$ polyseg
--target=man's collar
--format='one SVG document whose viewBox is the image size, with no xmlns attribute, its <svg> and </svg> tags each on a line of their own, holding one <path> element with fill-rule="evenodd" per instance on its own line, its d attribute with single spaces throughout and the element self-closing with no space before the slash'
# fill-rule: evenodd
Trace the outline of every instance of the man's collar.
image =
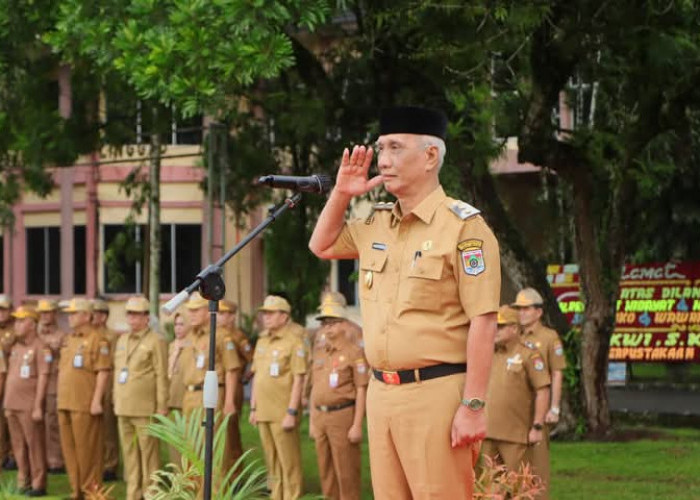
<svg viewBox="0 0 700 500">
<path fill-rule="evenodd" d="M 435 189 L 414 208 L 411 213 L 427 224 L 431 222 L 438 208 L 446 198 L 446 195 L 441 185 L 438 185 Z M 397 202 L 392 210 L 392 217 L 400 220 L 402 216 L 400 205 L 400 202 Z"/>
<path fill-rule="evenodd" d="M 147 327 L 143 329 L 135 332 L 131 332 L 130 335 L 130 336 L 138 339 L 139 338 L 143 337 L 149 330 L 149 328 Z"/>
</svg>

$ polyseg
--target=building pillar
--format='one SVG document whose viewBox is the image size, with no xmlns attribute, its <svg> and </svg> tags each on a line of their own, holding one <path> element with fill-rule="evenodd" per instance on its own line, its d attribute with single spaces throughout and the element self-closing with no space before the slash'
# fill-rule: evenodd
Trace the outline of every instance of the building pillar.
<svg viewBox="0 0 700 500">
<path fill-rule="evenodd" d="M 60 290 L 61 298 L 68 299 L 74 295 L 74 267 L 75 263 L 74 254 L 74 239 L 73 218 L 74 214 L 73 199 L 73 191 L 75 172 L 75 167 L 63 167 L 57 173 L 60 180 L 60 196 L 61 202 L 60 219 L 61 223 L 60 228 L 60 243 L 61 253 L 60 260 L 61 264 L 60 277 L 61 283 Z"/>
<path fill-rule="evenodd" d="M 98 153 L 92 153 L 92 164 L 88 169 L 86 177 L 86 270 L 86 295 L 92 298 L 97 296 L 98 292 L 98 278 L 99 274 L 98 269 L 99 235 L 98 204 L 97 185 L 99 172 Z"/>
</svg>

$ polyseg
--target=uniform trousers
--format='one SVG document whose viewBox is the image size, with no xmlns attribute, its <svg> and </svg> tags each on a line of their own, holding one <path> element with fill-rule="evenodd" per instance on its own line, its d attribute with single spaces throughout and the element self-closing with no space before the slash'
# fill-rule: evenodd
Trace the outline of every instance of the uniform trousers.
<svg viewBox="0 0 700 500">
<path fill-rule="evenodd" d="M 544 486 L 544 491 L 537 496 L 538 500 L 548 500 L 550 476 L 550 441 L 549 437 L 550 429 L 546 423 L 543 429 L 543 438 L 539 445 L 529 447 L 527 459 L 531 462 L 533 469 L 533 473 L 540 477 Z"/>
<path fill-rule="evenodd" d="M 528 456 L 528 450 L 530 447 L 526 444 L 518 443 L 507 441 L 490 439 L 486 439 L 483 444 L 482 449 L 482 453 L 492 459 L 494 464 L 503 463 L 509 471 L 518 471 L 522 464 L 529 463 Z"/>
<path fill-rule="evenodd" d="M 237 413 L 230 416 L 228 420 L 222 465 L 223 466 L 224 474 L 233 466 L 243 453 L 239 422 L 240 409 L 236 407 Z"/>
<path fill-rule="evenodd" d="M 151 475 L 160 468 L 159 447 L 159 440 L 147 433 L 146 427 L 151 421 L 150 417 L 138 417 L 118 416 L 118 430 L 124 456 L 124 474 L 127 485 L 127 500 L 141 500 L 151 483 Z"/>
<path fill-rule="evenodd" d="M 312 409 L 314 426 L 316 431 L 315 446 L 323 496 L 333 500 L 359 500 L 361 491 L 361 445 L 349 442 L 347 434 L 354 421 L 355 407 L 351 406 L 343 409 L 331 412 L 323 412 Z"/>
<path fill-rule="evenodd" d="M 103 430 L 102 415 L 94 416 L 87 412 L 58 410 L 61 443 L 64 460 L 72 491 L 71 498 L 80 499 L 84 497 L 85 491 L 89 491 L 102 486 L 103 463 Z"/>
<path fill-rule="evenodd" d="M 6 416 L 5 415 L 4 407 L 0 399 L 0 468 L 3 462 L 12 454 L 11 443 Z"/>
<path fill-rule="evenodd" d="M 31 418 L 31 411 L 5 410 L 14 456 L 18 466 L 17 484 L 21 489 L 29 486 L 33 489 L 46 489 L 46 472 L 44 437 L 44 425 L 42 421 L 36 422 Z"/>
<path fill-rule="evenodd" d="M 57 400 L 57 394 L 46 394 L 46 411 L 44 417 L 46 458 L 48 469 L 59 469 L 64 467 L 63 455 L 62 454 L 58 419 Z"/>
<path fill-rule="evenodd" d="M 452 449 L 451 444 L 451 429 L 453 418 L 460 404 L 465 378 L 465 374 L 455 374 L 425 381 L 396 385 L 389 385 L 374 379 L 370 380 L 367 398 L 367 416 L 371 472 L 374 495 L 376 500 L 433 499 L 445 499 L 456 500 L 472 498 L 475 478 L 473 467 L 479 452 L 480 445 L 468 445 Z"/>
<path fill-rule="evenodd" d="M 271 500 L 295 500 L 301 497 L 302 493 L 303 477 L 301 462 L 300 435 L 298 424 L 293 430 L 287 431 L 283 429 L 280 422 L 258 422 L 258 428 L 264 455 L 268 470 L 268 485 L 271 491 Z"/>
<path fill-rule="evenodd" d="M 180 467 L 181 463 L 181 455 L 175 447 L 169 444 L 168 449 L 169 457 L 169 461 L 179 467 Z M 182 413 L 182 409 L 178 407 L 169 407 L 169 413 L 171 420 L 175 420 L 174 412 Z"/>
<path fill-rule="evenodd" d="M 116 472 L 119 465 L 119 443 L 120 435 L 118 429 L 118 424 L 117 417 L 114 413 L 114 409 L 110 394 L 108 400 L 103 401 L 103 415 L 104 437 L 104 471 Z"/>
</svg>

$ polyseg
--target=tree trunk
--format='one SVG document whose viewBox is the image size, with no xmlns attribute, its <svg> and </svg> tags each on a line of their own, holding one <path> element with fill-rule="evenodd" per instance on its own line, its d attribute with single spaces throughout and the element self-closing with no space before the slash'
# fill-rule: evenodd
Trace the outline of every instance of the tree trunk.
<svg viewBox="0 0 700 500">
<path fill-rule="evenodd" d="M 152 110 L 154 129 L 151 136 L 150 147 L 149 174 L 148 216 L 149 224 L 149 294 L 151 322 L 158 324 L 158 316 L 160 293 L 161 236 L 160 211 L 160 175 L 161 153 L 160 135 L 157 130 L 158 116 L 158 109 L 154 106 Z"/>
</svg>

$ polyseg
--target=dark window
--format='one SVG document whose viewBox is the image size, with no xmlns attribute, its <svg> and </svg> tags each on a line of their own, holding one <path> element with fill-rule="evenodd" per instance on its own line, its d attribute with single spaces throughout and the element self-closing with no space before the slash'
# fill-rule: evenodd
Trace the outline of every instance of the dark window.
<svg viewBox="0 0 700 500">
<path fill-rule="evenodd" d="M 74 239 L 74 261 L 73 265 L 74 273 L 74 295 L 84 295 L 86 292 L 86 270 L 87 266 L 86 251 L 86 226 L 75 226 L 73 235 Z"/>
<path fill-rule="evenodd" d="M 26 228 L 27 270 L 27 294 L 60 294 L 61 279 L 60 270 L 60 227 L 55 227 Z"/>
<path fill-rule="evenodd" d="M 105 225 L 103 235 L 104 267 L 104 284 L 106 293 L 142 293 L 142 281 L 141 277 L 143 253 L 141 246 L 143 231 L 143 226 Z"/>
<path fill-rule="evenodd" d="M 338 260 L 338 291 L 344 295 L 347 301 L 348 305 L 357 305 L 357 300 L 356 294 L 357 286 L 357 273 L 356 260 Z"/>
</svg>

